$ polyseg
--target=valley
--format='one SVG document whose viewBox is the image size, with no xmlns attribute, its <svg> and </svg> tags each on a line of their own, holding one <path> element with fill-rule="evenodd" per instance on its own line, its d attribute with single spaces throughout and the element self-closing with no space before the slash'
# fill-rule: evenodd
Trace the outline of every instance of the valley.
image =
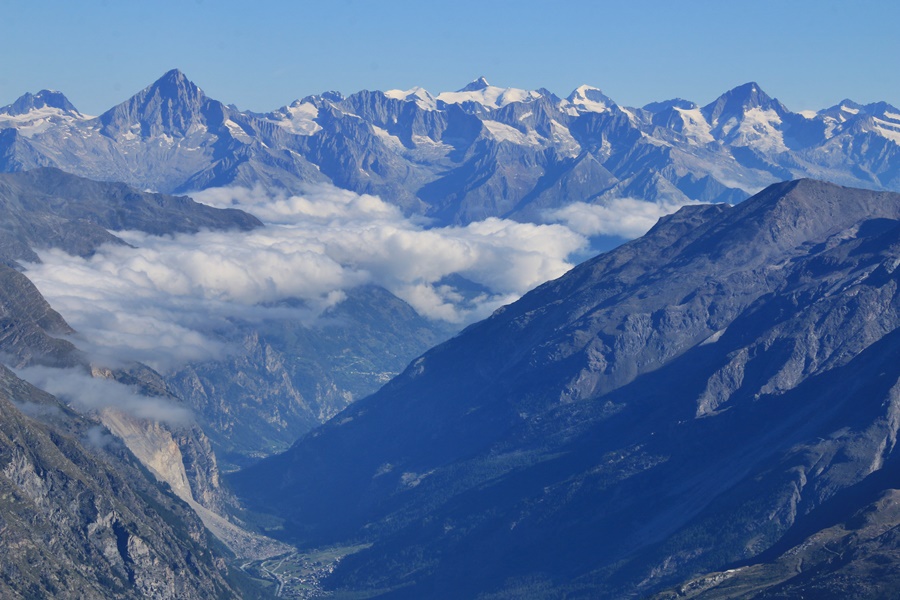
<svg viewBox="0 0 900 600">
<path fill-rule="evenodd" d="M 751 81 L 702 106 L 679 99 L 626 108 L 590 85 L 562 98 L 545 89 L 498 88 L 479 78 L 456 92 L 430 93 L 421 88 L 308 96 L 265 114 L 242 110 L 209 97 L 179 70 L 174 70 L 96 118 L 82 114 L 60 91 L 27 94 L 0 110 L 0 373 L 3 594 L 68 598 L 657 598 L 880 597 L 897 590 L 896 442 L 900 411 L 900 281 L 900 110 L 882 101 L 794 113 Z"/>
</svg>

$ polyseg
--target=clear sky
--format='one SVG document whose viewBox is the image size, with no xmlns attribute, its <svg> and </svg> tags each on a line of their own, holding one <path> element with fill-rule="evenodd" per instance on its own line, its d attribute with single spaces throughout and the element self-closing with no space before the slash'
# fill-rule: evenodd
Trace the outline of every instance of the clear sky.
<svg viewBox="0 0 900 600">
<path fill-rule="evenodd" d="M 900 106 L 900 3 L 895 0 L 646 0 L 614 1 L 456 0 L 440 2 L 425 0 L 259 0 L 255 2 L 224 0 L 43 0 L 0 0 L 0 35 L 4 50 L 0 71 L 0 106 L 10 103 L 23 93 L 48 88 L 63 91 L 82 112 L 97 115 L 153 82 L 168 69 L 179 68 L 213 98 L 259 112 L 275 109 L 303 96 L 329 90 L 351 93 L 363 89 L 407 88 L 418 85 L 435 93 L 459 88 L 482 74 L 494 85 L 532 89 L 544 86 L 562 97 L 584 82 L 599 87 L 621 105 L 635 106 L 679 96 L 705 104 L 732 87 L 753 80 L 793 110 L 824 108 L 846 97 L 862 102 L 884 100 Z"/>
</svg>

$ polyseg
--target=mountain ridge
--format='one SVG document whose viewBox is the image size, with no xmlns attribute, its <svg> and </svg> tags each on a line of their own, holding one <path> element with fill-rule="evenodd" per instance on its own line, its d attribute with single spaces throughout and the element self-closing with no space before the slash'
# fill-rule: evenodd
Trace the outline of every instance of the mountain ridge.
<svg viewBox="0 0 900 600">
<path fill-rule="evenodd" d="M 462 224 L 492 216 L 535 221 L 550 219 L 553 210 L 577 202 L 601 205 L 622 197 L 681 204 L 694 200 L 736 202 L 779 180 L 810 177 L 858 187 L 900 190 L 900 112 L 883 102 L 856 109 L 845 103 L 813 114 L 793 113 L 752 82 L 733 88 L 703 107 L 688 101 L 650 103 L 639 109 L 620 106 L 596 88 L 581 85 L 564 100 L 547 91 L 494 87 L 482 77 L 460 91 L 433 95 L 421 88 L 307 96 L 266 114 L 240 110 L 208 97 L 177 68 L 96 119 L 58 111 L 48 116 L 37 110 L 13 117 L 0 113 L 0 170 L 15 171 L 50 165 L 94 179 L 116 180 L 165 192 L 187 192 L 218 186 L 259 184 L 297 194 L 309 182 L 327 182 L 358 193 L 377 194 L 411 214 L 431 217 L 441 224 Z"/>
<path fill-rule="evenodd" d="M 397 379 L 302 438 L 287 452 L 229 478 L 240 494 L 257 509 L 272 511 L 283 519 L 283 535 L 304 545 L 367 541 L 374 546 L 344 559 L 327 584 L 332 591 L 394 598 L 502 596 L 642 597 L 699 574 L 750 562 L 797 526 L 814 522 L 834 494 L 898 463 L 891 440 L 898 373 L 892 364 L 900 321 L 899 270 L 900 196 L 806 180 L 775 184 L 741 205 L 691 206 L 661 220 L 647 235 L 582 264 L 416 359 Z"/>
</svg>

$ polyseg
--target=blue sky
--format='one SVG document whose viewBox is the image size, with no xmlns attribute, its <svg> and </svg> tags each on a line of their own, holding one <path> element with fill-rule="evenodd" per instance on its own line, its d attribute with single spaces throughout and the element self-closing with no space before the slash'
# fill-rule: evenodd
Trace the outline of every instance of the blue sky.
<svg viewBox="0 0 900 600">
<path fill-rule="evenodd" d="M 172 68 L 179 68 L 212 97 L 248 110 L 269 111 L 306 95 L 334 89 L 348 94 L 361 89 L 409 88 L 417 84 L 435 93 L 456 89 L 482 74 L 494 85 L 533 89 L 543 86 L 563 96 L 582 83 L 598 86 L 621 105 L 640 106 L 654 100 L 682 97 L 704 104 L 731 87 L 753 80 L 793 110 L 824 108 L 846 97 L 862 102 L 881 100 L 900 105 L 900 2 L 867 0 L 639 1 L 569 1 L 495 0 L 439 2 L 395 0 L 259 0 L 253 3 L 224 0 L 141 1 L 123 0 L 42 1 L 0 0 L 0 37 L 6 50 L 0 71 L 0 105 L 8 104 L 24 92 L 48 88 L 60 90 L 83 112 L 96 115 L 138 91 Z"/>
</svg>

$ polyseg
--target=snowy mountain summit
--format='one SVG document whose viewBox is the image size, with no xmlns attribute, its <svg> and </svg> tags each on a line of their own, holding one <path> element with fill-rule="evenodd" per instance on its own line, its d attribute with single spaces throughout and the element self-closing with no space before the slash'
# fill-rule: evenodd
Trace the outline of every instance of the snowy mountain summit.
<svg viewBox="0 0 900 600">
<path fill-rule="evenodd" d="M 0 108 L 0 115 L 6 115 L 13 117 L 26 115 L 31 112 L 46 109 L 54 110 L 64 113 L 75 115 L 82 115 L 69 100 L 60 92 L 49 90 L 42 90 L 35 94 L 27 93 L 19 98 L 13 103 L 4 107 Z"/>
</svg>

